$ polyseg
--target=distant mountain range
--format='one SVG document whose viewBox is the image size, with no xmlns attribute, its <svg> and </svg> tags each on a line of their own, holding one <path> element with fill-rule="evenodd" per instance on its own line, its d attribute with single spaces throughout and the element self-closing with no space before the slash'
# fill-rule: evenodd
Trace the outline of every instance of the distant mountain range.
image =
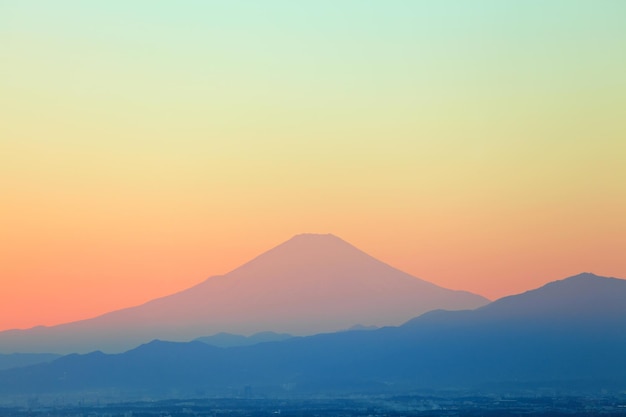
<svg viewBox="0 0 626 417">
<path fill-rule="evenodd" d="M 458 310 L 475 308 L 487 304 L 487 299 L 471 293 L 446 289 L 414 277 L 377 260 L 333 235 L 298 235 L 227 274 L 210 278 L 196 286 L 175 294 L 154 300 L 140 306 L 119 310 L 91 319 L 50 327 L 41 326 L 26 330 L 12 330 L 0 332 L 0 353 L 26 352 L 81 353 L 92 351 L 121 352 L 156 338 L 177 341 L 189 341 L 206 335 L 224 332 L 247 335 L 265 331 L 303 335 L 342 330 L 358 324 L 373 326 L 397 325 L 415 316 L 434 309 Z"/>
<path fill-rule="evenodd" d="M 260 343 L 286 340 L 293 337 L 292 335 L 285 333 L 277 333 L 267 331 L 269 332 L 260 332 L 250 336 L 245 336 L 222 332 L 214 335 L 197 338 L 196 340 L 213 346 L 222 347 L 247 346 L 254 345 Z"/>
<path fill-rule="evenodd" d="M 69 355 L 48 363 L 0 371 L 0 396 L 88 392 L 92 393 L 122 392 L 126 395 L 149 395 L 157 397 L 177 397 L 225 394 L 249 386 L 260 395 L 282 395 L 324 393 L 410 392 L 419 389 L 469 389 L 502 392 L 510 390 L 593 391 L 607 390 L 624 391 L 626 383 L 626 280 L 601 277 L 590 274 L 581 274 L 522 294 L 503 298 L 483 307 L 468 311 L 434 311 L 420 316 L 398 327 L 385 327 L 377 330 L 341 332 L 302 337 L 241 347 L 221 348 L 198 342 L 181 343 L 154 341 L 122 354 L 108 355 L 98 352 L 82 355 Z"/>
<path fill-rule="evenodd" d="M 248 346 L 268 342 L 283 341 L 294 337 L 295 336 L 285 333 L 277 333 L 268 331 L 266 332 L 260 332 L 250 336 L 246 336 L 222 332 L 214 335 L 197 338 L 195 341 L 199 341 L 213 346 L 222 347 Z M 369 331 L 377 329 L 379 327 L 372 326 L 355 325 L 342 331 Z"/>
</svg>

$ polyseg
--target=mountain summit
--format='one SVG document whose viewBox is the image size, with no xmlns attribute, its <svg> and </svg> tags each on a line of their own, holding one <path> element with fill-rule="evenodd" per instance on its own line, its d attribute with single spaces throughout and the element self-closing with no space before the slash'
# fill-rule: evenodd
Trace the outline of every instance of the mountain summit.
<svg viewBox="0 0 626 417">
<path fill-rule="evenodd" d="M 270 331 L 300 335 L 341 330 L 358 324 L 379 326 L 396 325 L 433 309 L 459 310 L 479 307 L 489 302 L 485 298 L 471 293 L 446 289 L 407 274 L 377 260 L 334 235 L 302 234 L 292 238 L 225 275 L 212 277 L 189 289 L 134 307 L 112 312 L 92 319 L 46 328 L 1 332 L 0 339 L 3 351 L 85 352 L 98 349 L 113 352 L 122 351 L 155 338 L 179 341 L 185 341 L 220 332 L 247 334 Z"/>
</svg>

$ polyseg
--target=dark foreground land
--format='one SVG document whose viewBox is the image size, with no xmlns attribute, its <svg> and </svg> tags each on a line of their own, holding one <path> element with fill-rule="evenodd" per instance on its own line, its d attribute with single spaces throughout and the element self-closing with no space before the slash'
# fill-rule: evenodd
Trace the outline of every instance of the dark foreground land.
<svg viewBox="0 0 626 417">
<path fill-rule="evenodd" d="M 369 397 L 340 399 L 336 398 L 296 399 L 248 399 L 244 398 L 146 401 L 102 404 L 96 403 L 88 404 L 42 405 L 35 399 L 30 399 L 27 405 L 0 406 L 0 417 L 197 417 L 239 416 L 243 417 L 312 416 L 328 417 L 355 416 L 383 417 L 408 416 L 549 416 L 626 416 L 626 394 L 610 396 L 584 397 L 517 397 L 469 396 L 457 397 L 423 396 Z"/>
</svg>

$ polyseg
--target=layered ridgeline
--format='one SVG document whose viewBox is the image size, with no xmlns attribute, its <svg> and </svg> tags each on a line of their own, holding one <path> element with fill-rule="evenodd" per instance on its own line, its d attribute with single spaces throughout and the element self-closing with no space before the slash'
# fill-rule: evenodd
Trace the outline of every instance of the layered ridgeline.
<svg viewBox="0 0 626 417">
<path fill-rule="evenodd" d="M 154 341 L 122 354 L 108 355 L 99 352 L 66 356 L 51 363 L 0 372 L 0 397 L 21 394 L 78 394 L 107 395 L 112 392 L 133 396 L 177 397 L 211 395 L 228 395 L 249 385 L 259 395 L 285 395 L 315 393 L 382 392 L 406 392 L 418 389 L 486 389 L 491 392 L 517 390 L 553 390 L 577 392 L 607 390 L 624 391 L 626 384 L 626 280 L 583 274 L 522 294 L 505 298 L 473 311 L 438 311 L 427 313 L 400 326 L 368 331 L 342 332 L 297 338 L 242 347 L 220 348 L 198 342 L 180 343 Z"/>
<path fill-rule="evenodd" d="M 247 336 L 233 334 L 222 332 L 214 335 L 202 337 L 195 339 L 197 341 L 214 346 L 221 347 L 248 346 L 261 343 L 280 341 L 286 340 L 293 337 L 292 335 L 286 333 L 262 332 Z"/>
<path fill-rule="evenodd" d="M 91 319 L 50 327 L 38 327 L 26 330 L 11 330 L 0 333 L 0 353 L 27 352 L 78 353 L 100 350 L 107 352 L 120 352 L 156 338 L 177 341 L 187 341 L 203 336 L 224 332 L 247 335 L 265 331 L 303 335 L 342 330 L 358 324 L 374 326 L 397 325 L 415 316 L 434 309 L 458 310 L 475 308 L 486 304 L 489 300 L 471 293 L 446 289 L 407 274 L 377 260 L 333 235 L 298 235 L 227 274 L 210 278 L 196 286 L 175 294 L 154 300 L 140 306 L 116 311 Z"/>
</svg>

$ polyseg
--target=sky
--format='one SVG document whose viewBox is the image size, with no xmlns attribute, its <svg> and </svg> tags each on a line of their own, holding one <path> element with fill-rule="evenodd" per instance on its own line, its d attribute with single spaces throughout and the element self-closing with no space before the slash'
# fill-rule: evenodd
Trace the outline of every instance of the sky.
<svg viewBox="0 0 626 417">
<path fill-rule="evenodd" d="M 494 300 L 582 272 L 626 278 L 626 2 L 616 0 L 424 1 L 319 0 L 315 1 L 68 1 L 0 0 L 0 330 L 80 320 L 176 292 L 236 267 L 301 232 L 332 233 L 396 268 L 447 288 L 469 290 Z"/>
</svg>

